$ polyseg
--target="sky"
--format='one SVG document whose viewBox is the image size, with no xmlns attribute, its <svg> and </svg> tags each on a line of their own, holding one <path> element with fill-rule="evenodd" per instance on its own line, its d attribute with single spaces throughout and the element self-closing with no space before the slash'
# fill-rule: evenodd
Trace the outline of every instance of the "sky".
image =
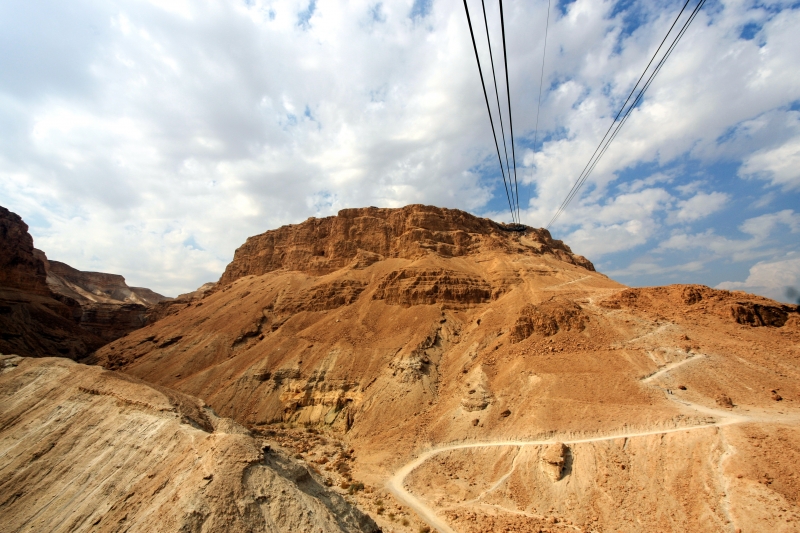
<svg viewBox="0 0 800 533">
<path fill-rule="evenodd" d="M 246 237 L 353 206 L 400 207 L 414 202 L 456 208 L 500 221 L 511 221 L 463 5 L 460 0 L 198 0 L 36 1 L 6 0 L 0 4 L 0 204 L 24 217 L 40 250 L 79 269 L 123 274 L 130 286 L 145 286 L 171 297 L 217 279 Z M 549 231 L 612 278 L 633 286 L 692 283 L 753 292 L 783 301 L 795 301 L 800 283 L 800 31 L 800 2 L 708 1 L 577 197 Z M 545 227 L 570 189 L 683 4 L 674 0 L 552 1 L 544 59 L 548 0 L 506 0 L 504 7 L 513 124 L 522 223 Z M 487 81 L 491 79 L 480 1 L 468 1 Z M 485 4 L 493 51 L 502 51 L 497 2 Z M 501 55 L 495 55 L 502 101 L 506 97 Z"/>
</svg>

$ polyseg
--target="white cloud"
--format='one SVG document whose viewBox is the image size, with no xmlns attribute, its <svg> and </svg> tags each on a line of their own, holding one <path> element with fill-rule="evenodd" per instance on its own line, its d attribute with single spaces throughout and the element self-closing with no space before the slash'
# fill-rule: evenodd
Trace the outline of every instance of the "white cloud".
<svg viewBox="0 0 800 533">
<path fill-rule="evenodd" d="M 677 210 L 670 214 L 670 221 L 680 223 L 694 221 L 706 217 L 715 212 L 720 210 L 728 201 L 730 197 L 728 194 L 717 192 L 705 193 L 699 192 L 687 200 L 682 200 L 677 203 Z"/>
<path fill-rule="evenodd" d="M 369 205 L 396 206 L 417 202 L 457 207 L 507 220 L 504 212 L 486 213 L 494 184 L 483 177 L 497 165 L 463 9 L 459 3 L 435 2 L 413 19 L 411 0 L 333 2 L 277 1 L 57 2 L 0 3 L 0 193 L 0 204 L 17 211 L 30 222 L 38 247 L 79 268 L 119 272 L 133 282 L 175 295 L 216 277 L 245 237 L 282 224 L 332 214 L 342 207 Z M 764 248 L 692 229 L 692 224 L 732 205 L 736 193 L 719 191 L 705 176 L 684 176 L 682 170 L 657 171 L 617 187 L 622 170 L 692 158 L 709 163 L 724 158 L 745 162 L 742 177 L 759 177 L 793 192 L 797 113 L 788 108 L 800 98 L 799 9 L 775 9 L 743 2 L 725 2 L 701 13 L 584 188 L 555 228 L 575 250 L 591 257 L 652 245 L 672 222 L 683 226 L 662 249 L 713 239 L 718 253 L 762 254 Z M 652 0 L 636 5 L 642 24 L 631 33 L 624 31 L 626 16 L 611 1 L 577 0 L 552 13 L 543 98 L 537 152 L 531 152 L 543 39 L 546 2 L 508 1 L 506 26 L 518 161 L 522 182 L 535 186 L 537 195 L 523 205 L 523 221 L 540 226 L 548 221 L 585 164 L 677 10 Z M 749 21 L 763 25 L 755 40 L 739 39 L 740 28 Z M 768 232 L 795 228 L 781 219 Z M 497 28 L 497 7 L 489 9 L 489 23 Z M 481 4 L 469 0 L 475 16 Z"/>
<path fill-rule="evenodd" d="M 793 210 L 787 209 L 779 212 L 762 215 L 748 219 L 740 226 L 740 230 L 759 239 L 765 239 L 778 227 L 782 225 L 787 227 L 791 233 L 796 233 L 800 232 L 800 213 L 795 213 Z"/>
<path fill-rule="evenodd" d="M 800 288 L 800 257 L 793 257 L 786 259 L 767 262 L 759 262 L 750 268 L 748 277 L 743 282 L 728 281 L 720 283 L 716 288 L 731 290 L 741 290 L 758 294 L 780 301 L 795 303 L 789 298 L 789 290 Z"/>
<path fill-rule="evenodd" d="M 685 252 L 695 249 L 702 249 L 707 255 L 707 261 L 723 257 L 732 261 L 737 262 L 756 259 L 762 257 L 775 254 L 781 244 L 775 237 L 776 233 L 785 227 L 792 233 L 800 233 L 800 215 L 792 210 L 784 210 L 779 212 L 763 215 L 745 220 L 739 227 L 740 231 L 752 237 L 745 239 L 733 239 L 716 234 L 714 230 L 708 230 L 694 234 L 681 231 L 675 232 L 668 238 L 659 243 L 655 251 L 663 253 L 667 253 L 676 251 Z"/>
<path fill-rule="evenodd" d="M 741 169 L 740 174 L 746 177 L 754 177 L 769 180 L 771 184 L 780 186 L 784 189 L 800 189 L 800 137 L 797 137 L 774 149 L 759 151 L 749 156 L 745 161 Z"/>
</svg>

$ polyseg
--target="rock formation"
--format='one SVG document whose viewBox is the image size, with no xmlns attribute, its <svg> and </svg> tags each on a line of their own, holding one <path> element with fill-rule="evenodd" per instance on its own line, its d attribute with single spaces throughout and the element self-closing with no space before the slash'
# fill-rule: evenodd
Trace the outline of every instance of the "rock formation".
<svg viewBox="0 0 800 533">
<path fill-rule="evenodd" d="M 274 447 L 266 447 L 263 440 L 231 420 L 219 418 L 200 400 L 118 374 L 56 358 L 30 359 L 0 355 L 0 499 L 3 531 L 94 532 L 114 531 L 149 532 L 324 532 L 373 533 L 379 531 L 374 522 L 325 486 L 321 478 Z"/>
<path fill-rule="evenodd" d="M 155 305 L 169 299 L 146 288 L 128 287 L 121 275 L 92 272 L 83 272 L 57 261 L 49 261 L 43 251 L 33 248 L 33 240 L 24 221 L 17 215 L 0 206 L 0 325 L 0 353 L 16 353 L 28 356 L 62 355 L 74 359 L 86 356 L 100 346 L 143 326 L 156 318 L 150 316 Z"/>
<path fill-rule="evenodd" d="M 543 451 L 541 458 L 541 463 L 543 468 L 549 477 L 554 481 L 560 480 L 565 466 L 568 449 L 563 443 L 559 442 L 546 446 Z"/>
<path fill-rule="evenodd" d="M 149 322 L 153 322 L 171 314 L 175 313 L 212 293 L 216 285 L 215 281 L 204 284 L 194 291 L 182 294 L 175 298 L 158 301 L 153 308 L 151 308 L 147 316 Z"/>
<path fill-rule="evenodd" d="M 576 255 L 561 241 L 552 239 L 547 230 L 527 228 L 515 238 L 508 237 L 515 232 L 505 226 L 484 218 L 479 218 L 462 211 L 419 205 L 410 205 L 400 209 L 363 208 L 341 210 L 337 216 L 321 219 L 311 218 L 301 224 L 285 226 L 250 238 L 235 252 L 234 259 L 227 267 L 219 282 L 222 287 L 244 276 L 262 274 L 281 269 L 293 270 L 318 275 L 333 272 L 354 262 L 365 267 L 377 261 L 390 258 L 413 259 L 422 258 L 431 253 L 448 258 L 471 256 L 490 251 L 538 256 L 547 255 L 593 271 L 593 265 L 584 257 Z"/>
</svg>

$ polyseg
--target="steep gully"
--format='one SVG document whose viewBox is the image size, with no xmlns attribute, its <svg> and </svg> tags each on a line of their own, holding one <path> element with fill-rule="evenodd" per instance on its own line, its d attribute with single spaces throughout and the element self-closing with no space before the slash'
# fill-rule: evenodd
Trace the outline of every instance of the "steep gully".
<svg viewBox="0 0 800 533">
<path fill-rule="evenodd" d="M 712 408 L 676 397 L 670 390 L 663 390 L 669 400 L 702 414 L 715 417 L 716 421 L 703 424 L 674 428 L 643 431 L 625 431 L 608 435 L 576 439 L 551 437 L 547 439 L 526 441 L 514 440 L 502 440 L 482 442 L 447 444 L 425 451 L 397 471 L 387 482 L 387 487 L 398 499 L 411 508 L 433 529 L 443 533 L 458 533 L 434 511 L 405 487 L 405 480 L 413 471 L 436 455 L 453 450 L 498 447 L 509 447 L 541 446 L 562 442 L 567 445 L 614 440 L 621 438 L 632 438 L 720 427 L 748 422 L 786 422 L 800 420 L 799 415 L 773 416 L 752 416 L 732 413 Z M 647 384 L 652 382 L 681 366 L 702 359 L 704 355 L 695 355 L 674 363 L 670 363 L 654 373 L 643 377 L 640 381 Z M 489 493 L 500 487 L 514 471 L 516 464 L 516 456 L 508 472 L 490 487 L 468 503 L 476 503 Z M 518 514 L 519 511 L 502 508 L 501 510 Z M 719 461 L 720 469 L 724 460 Z"/>
</svg>

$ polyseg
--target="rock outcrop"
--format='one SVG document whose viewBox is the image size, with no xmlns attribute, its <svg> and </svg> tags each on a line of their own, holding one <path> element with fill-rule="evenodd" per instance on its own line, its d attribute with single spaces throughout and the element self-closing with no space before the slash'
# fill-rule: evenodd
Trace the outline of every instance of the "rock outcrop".
<svg viewBox="0 0 800 533">
<path fill-rule="evenodd" d="M 0 206 L 0 321 L 0 353 L 15 353 L 27 356 L 61 355 L 74 359 L 85 357 L 104 344 L 140 328 L 153 319 L 150 315 L 155 305 L 170 299 L 145 288 L 129 287 L 121 275 L 80 271 L 58 261 L 49 261 L 44 252 L 35 248 L 28 227 L 18 215 Z"/>
<path fill-rule="evenodd" d="M 3 531 L 94 532 L 249 532 L 253 531 L 377 533 L 377 524 L 324 485 L 323 479 L 231 420 L 219 418 L 198 399 L 118 374 L 56 358 L 27 359 L 15 356 L 0 356 L 0 511 Z"/>
<path fill-rule="evenodd" d="M 149 322 L 154 322 L 170 314 L 175 313 L 188 306 L 204 298 L 213 292 L 216 286 L 216 282 L 210 282 L 204 284 L 194 291 L 182 294 L 175 298 L 168 298 L 157 302 L 150 310 L 147 316 Z M 141 289 L 137 288 L 137 294 Z"/>
<path fill-rule="evenodd" d="M 20 216 L 0 206 L 0 258 L 0 287 L 24 292 L 32 295 L 47 296 L 51 295 L 46 282 L 46 273 L 44 265 L 37 257 L 33 244 L 33 240 L 28 231 L 28 227 Z"/>
<path fill-rule="evenodd" d="M 541 464 L 544 471 L 553 481 L 557 481 L 561 479 L 564 469 L 569 451 L 567 447 L 562 442 L 557 442 L 545 447 L 541 456 Z"/>
<path fill-rule="evenodd" d="M 225 286 L 242 277 L 250 275 L 260 275 L 280 269 L 295 270 L 318 275 L 332 272 L 353 263 L 363 266 L 368 263 L 390 258 L 417 259 L 433 253 L 443 257 L 464 257 L 490 251 L 531 255 L 549 255 L 594 272 L 594 267 L 586 258 L 576 255 L 561 241 L 552 239 L 547 230 L 527 227 L 508 227 L 485 218 L 480 218 L 459 210 L 420 205 L 410 205 L 399 209 L 362 208 L 341 210 L 337 216 L 318 219 L 313 217 L 300 224 L 285 226 L 250 238 L 235 252 L 234 259 L 227 267 L 219 282 L 219 286 Z"/>
</svg>

